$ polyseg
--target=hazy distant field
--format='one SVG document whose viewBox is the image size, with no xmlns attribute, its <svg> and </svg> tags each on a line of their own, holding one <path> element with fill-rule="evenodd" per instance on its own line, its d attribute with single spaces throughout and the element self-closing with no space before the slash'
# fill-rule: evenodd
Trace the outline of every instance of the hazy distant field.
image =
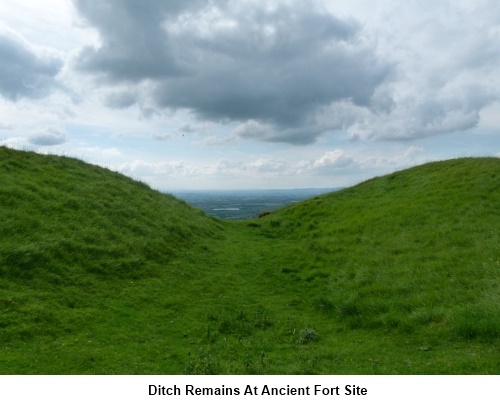
<svg viewBox="0 0 500 405">
<path fill-rule="evenodd" d="M 295 202 L 302 201 L 315 196 L 338 190 L 340 188 L 310 188 L 312 189 L 260 190 L 222 190 L 178 191 L 170 193 L 180 199 L 185 201 L 191 206 L 202 209 L 206 214 L 223 219 L 247 219 L 257 217 L 261 212 L 271 211 Z"/>
</svg>

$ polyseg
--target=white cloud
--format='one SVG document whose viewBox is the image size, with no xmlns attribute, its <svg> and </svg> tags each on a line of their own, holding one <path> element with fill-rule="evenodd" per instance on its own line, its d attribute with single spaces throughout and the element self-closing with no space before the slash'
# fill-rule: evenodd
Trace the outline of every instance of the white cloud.
<svg viewBox="0 0 500 405">
<path fill-rule="evenodd" d="M 194 144 L 198 146 L 204 147 L 225 146 L 229 145 L 234 144 L 237 142 L 237 137 L 233 136 L 207 135 L 209 136 L 205 136 L 200 140 L 195 142 Z"/>
<path fill-rule="evenodd" d="M 327 152 L 317 160 L 313 162 L 312 167 L 316 169 L 329 168 L 344 167 L 349 165 L 353 163 L 353 159 L 351 156 L 347 155 L 345 151 L 338 149 Z"/>
<path fill-rule="evenodd" d="M 122 156 L 123 154 L 118 148 L 114 147 L 109 148 L 93 147 L 82 147 L 78 149 L 79 153 L 83 154 L 84 158 L 91 160 L 99 159 L 104 158 L 114 158 Z"/>
<path fill-rule="evenodd" d="M 261 158 L 247 166 L 250 170 L 262 173 L 279 173 L 284 174 L 288 172 L 290 164 L 286 161 L 282 159 L 272 158 Z"/>
<path fill-rule="evenodd" d="M 271 130 L 269 127 L 257 121 L 252 119 L 240 124 L 235 128 L 234 132 L 235 136 L 242 138 L 261 139 L 265 137 Z"/>
<path fill-rule="evenodd" d="M 356 168 L 357 164 L 356 160 L 348 153 L 344 150 L 340 149 L 335 149 L 326 152 L 322 155 L 316 158 L 300 161 L 294 165 L 296 172 L 303 175 L 308 173 L 313 174 L 319 174 L 326 175 L 335 173 L 348 167 Z"/>
<path fill-rule="evenodd" d="M 192 165 L 187 164 L 182 161 L 168 161 L 148 162 L 140 160 L 134 160 L 133 162 L 120 165 L 117 168 L 118 170 L 135 177 L 143 175 L 149 176 L 154 175 L 163 175 L 175 177 L 188 177 L 200 174 L 202 168 Z"/>
<path fill-rule="evenodd" d="M 159 160 L 154 162 L 148 162 L 141 160 L 136 160 L 130 163 L 120 165 L 117 169 L 134 177 L 145 177 L 153 184 L 167 184 L 173 180 L 184 181 L 181 188 L 202 188 L 206 184 L 211 184 L 218 179 L 223 181 L 231 188 L 247 188 L 249 184 L 254 184 L 256 179 L 262 182 L 267 182 L 278 188 L 282 188 L 287 184 L 314 179 L 316 185 L 334 187 L 346 184 L 347 180 L 346 173 L 350 173 L 355 179 L 360 180 L 366 178 L 367 173 L 380 174 L 402 168 L 408 167 L 418 162 L 424 151 L 421 147 L 411 146 L 396 153 L 389 151 L 385 154 L 361 155 L 344 150 L 336 149 L 325 152 L 316 157 L 305 160 L 295 160 L 266 156 L 256 158 L 251 156 L 244 159 L 221 159 L 197 163 L 193 162 Z"/>
<path fill-rule="evenodd" d="M 26 138 L 20 137 L 13 137 L 9 138 L 0 140 L 0 145 L 3 146 L 14 149 L 29 149 L 29 145 L 27 142 Z"/>
<path fill-rule="evenodd" d="M 394 153 L 375 155 L 369 155 L 359 159 L 358 164 L 363 169 L 381 169 L 387 171 L 406 168 L 422 163 L 427 159 L 423 156 L 424 148 L 415 146 L 411 146 L 406 149 L 398 153 Z"/>
</svg>

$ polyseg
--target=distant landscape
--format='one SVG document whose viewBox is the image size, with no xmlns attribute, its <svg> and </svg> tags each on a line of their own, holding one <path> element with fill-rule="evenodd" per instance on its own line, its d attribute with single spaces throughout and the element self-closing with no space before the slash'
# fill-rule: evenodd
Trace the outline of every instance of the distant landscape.
<svg viewBox="0 0 500 405">
<path fill-rule="evenodd" d="M 266 196 L 270 215 L 238 220 L 218 219 L 178 198 L 153 190 L 146 184 L 80 160 L 13 150 L 0 146 L 0 374 L 364 374 L 500 374 L 500 158 L 464 158 L 430 163 L 368 180 L 352 187 L 319 195 L 279 208 Z M 225 196 L 206 209 L 244 207 Z M 254 213 L 264 208 L 257 204 Z"/>
<path fill-rule="evenodd" d="M 248 219 L 257 217 L 261 214 L 269 212 L 293 203 L 341 189 L 341 188 L 310 188 L 306 189 L 282 189 L 268 190 L 264 189 L 250 190 L 206 190 L 184 191 L 173 191 L 171 194 L 176 197 L 187 202 L 194 207 L 202 209 L 208 215 L 223 219 Z"/>
</svg>

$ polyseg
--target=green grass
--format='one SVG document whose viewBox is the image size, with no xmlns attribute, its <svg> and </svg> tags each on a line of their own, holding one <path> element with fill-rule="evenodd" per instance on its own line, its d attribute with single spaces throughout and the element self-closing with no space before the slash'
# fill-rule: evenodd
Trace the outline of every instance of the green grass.
<svg viewBox="0 0 500 405">
<path fill-rule="evenodd" d="M 468 158 L 432 163 L 373 179 L 347 189 L 288 206 L 259 219 L 231 222 L 214 219 L 178 200 L 121 175 L 72 159 L 10 150 L 0 149 L 0 374 L 500 374 L 500 158 Z"/>
</svg>

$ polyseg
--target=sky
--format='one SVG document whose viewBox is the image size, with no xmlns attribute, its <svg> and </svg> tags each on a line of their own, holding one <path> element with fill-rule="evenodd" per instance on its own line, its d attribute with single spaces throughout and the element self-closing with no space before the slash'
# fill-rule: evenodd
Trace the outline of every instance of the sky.
<svg viewBox="0 0 500 405">
<path fill-rule="evenodd" d="M 500 3 L 496 0 L 349 0 L 273 0 L 182 0 L 0 0 L 0 145 L 25 150 L 70 156 L 120 172 L 160 190 L 278 188 L 324 188 L 349 186 L 369 178 L 435 160 L 469 156 L 500 156 Z"/>
</svg>

